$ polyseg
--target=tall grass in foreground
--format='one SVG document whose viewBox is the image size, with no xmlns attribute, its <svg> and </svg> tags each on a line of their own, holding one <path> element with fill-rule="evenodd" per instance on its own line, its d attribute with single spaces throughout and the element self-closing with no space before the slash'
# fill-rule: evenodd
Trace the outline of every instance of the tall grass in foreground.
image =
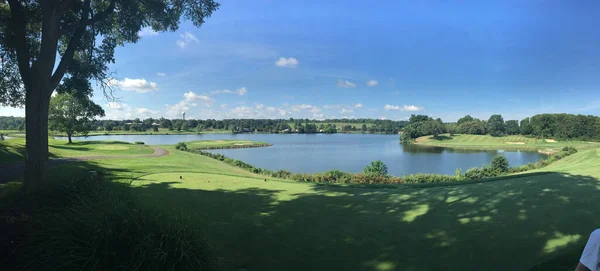
<svg viewBox="0 0 600 271">
<path fill-rule="evenodd" d="M 41 205 L 47 202 L 50 206 L 44 207 L 32 214 L 33 222 L 26 245 L 27 254 L 24 260 L 24 268 L 37 270 L 195 270 L 216 270 L 218 264 L 211 255 L 210 250 L 202 239 L 202 232 L 184 216 L 179 214 L 167 214 L 161 210 L 146 209 L 132 197 L 129 185 L 120 183 L 101 183 L 91 178 L 57 182 L 51 185 L 52 189 L 46 189 L 35 197 Z"/>
</svg>

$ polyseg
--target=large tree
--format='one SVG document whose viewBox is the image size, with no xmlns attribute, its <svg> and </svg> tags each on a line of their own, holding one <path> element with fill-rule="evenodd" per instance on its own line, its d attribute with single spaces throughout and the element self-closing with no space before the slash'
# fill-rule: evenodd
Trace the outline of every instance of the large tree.
<svg viewBox="0 0 600 271">
<path fill-rule="evenodd" d="M 515 135 L 520 133 L 519 123 L 518 120 L 508 120 L 505 122 L 506 132 L 507 134 L 511 135 Z"/>
<path fill-rule="evenodd" d="M 49 120 L 50 128 L 65 133 L 68 138 L 68 144 L 72 143 L 72 136 L 80 133 L 86 135 L 89 131 L 91 126 L 89 124 L 97 116 L 104 116 L 104 111 L 101 106 L 97 105 L 87 97 L 78 98 L 68 93 L 63 93 L 51 98 L 49 110 Z"/>
<path fill-rule="evenodd" d="M 498 114 L 495 114 L 490 117 L 488 121 L 488 125 L 487 129 L 490 135 L 495 136 L 499 136 L 505 133 L 506 131 L 506 126 L 504 120 L 502 116 Z"/>
<path fill-rule="evenodd" d="M 139 41 L 138 32 L 144 27 L 150 27 L 155 31 L 177 31 L 181 18 L 189 20 L 198 27 L 218 8 L 218 4 L 212 0 L 15 0 L 0 0 L 0 103 L 4 105 L 25 105 L 26 121 L 26 141 L 25 186 L 30 187 L 36 182 L 45 179 L 44 173 L 48 156 L 48 114 L 50 97 L 57 87 L 62 86 L 68 89 L 76 89 L 89 90 L 90 79 L 105 87 L 110 81 L 107 64 L 114 62 L 114 51 L 117 46 Z M 90 92 L 77 94 L 86 97 Z"/>
</svg>

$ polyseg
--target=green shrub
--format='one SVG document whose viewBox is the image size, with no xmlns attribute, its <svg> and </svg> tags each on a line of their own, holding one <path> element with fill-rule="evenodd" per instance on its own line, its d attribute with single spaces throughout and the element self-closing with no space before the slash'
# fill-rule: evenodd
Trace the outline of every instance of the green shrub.
<svg viewBox="0 0 600 271">
<path fill-rule="evenodd" d="M 404 183 L 432 183 L 451 182 L 458 181 L 458 180 L 455 176 L 439 174 L 428 174 L 418 173 L 416 174 L 408 175 L 403 178 Z"/>
<path fill-rule="evenodd" d="M 280 170 L 278 171 L 273 173 L 272 176 L 272 177 L 285 179 L 289 178 L 292 174 L 290 171 L 286 170 Z"/>
<path fill-rule="evenodd" d="M 181 150 L 184 151 L 188 150 L 187 145 L 185 143 L 181 142 L 177 143 L 175 147 L 177 150 Z"/>
<path fill-rule="evenodd" d="M 456 180 L 458 180 L 459 181 L 464 179 L 464 177 L 462 173 L 462 170 L 459 168 L 458 167 L 455 171 L 455 176 Z"/>
<path fill-rule="evenodd" d="M 380 176 L 384 176 L 388 174 L 388 170 L 386 165 L 380 160 L 376 160 L 378 161 L 371 162 L 370 165 L 366 166 L 363 171 L 364 174 L 369 175 Z"/>
<path fill-rule="evenodd" d="M 27 261 L 26 265 L 28 269 L 39 270 L 187 270 L 216 270 L 217 263 L 207 248 L 197 227 L 181 215 L 173 215 L 143 208 L 134 200 L 130 193 L 130 187 L 119 184 L 110 183 L 92 189 L 87 195 L 77 197 L 73 203 L 64 207 L 51 209 L 44 208 L 34 218 L 33 229 L 29 234 L 27 249 L 31 254 L 25 257 Z"/>
<path fill-rule="evenodd" d="M 135 141 L 135 145 L 136 144 L 144 145 L 146 143 L 139 141 Z"/>
<path fill-rule="evenodd" d="M 484 178 L 486 177 L 486 173 L 484 168 L 471 168 L 466 171 L 464 175 L 467 180 L 472 180 Z"/>
<path fill-rule="evenodd" d="M 507 173 L 509 168 L 509 162 L 507 158 L 503 155 L 499 154 L 492 159 L 490 167 L 491 171 L 492 171 L 499 175 L 500 174 Z"/>
</svg>

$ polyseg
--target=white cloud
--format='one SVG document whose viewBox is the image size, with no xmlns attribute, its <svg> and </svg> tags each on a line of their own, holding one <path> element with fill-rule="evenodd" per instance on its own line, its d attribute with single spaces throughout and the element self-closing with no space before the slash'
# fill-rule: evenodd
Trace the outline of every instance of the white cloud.
<svg viewBox="0 0 600 271">
<path fill-rule="evenodd" d="M 424 107 L 412 105 L 404 105 L 402 109 L 402 111 L 421 111 L 425 109 Z"/>
<path fill-rule="evenodd" d="M 340 113 L 342 114 L 351 113 L 354 111 L 350 109 L 346 109 L 344 108 L 342 109 L 341 109 Z"/>
<path fill-rule="evenodd" d="M 264 104 L 258 104 L 257 103 L 256 108 L 260 110 L 261 109 L 265 108 Z"/>
<path fill-rule="evenodd" d="M 232 94 L 237 94 L 241 96 L 245 95 L 247 93 L 247 89 L 244 87 L 240 87 L 242 88 L 239 88 L 234 91 L 226 89 L 224 90 L 215 90 L 210 93 L 213 94 L 219 94 L 223 93 Z"/>
<path fill-rule="evenodd" d="M 276 66 L 280 67 L 291 68 L 295 68 L 299 63 L 299 62 L 296 58 L 292 57 L 287 58 L 281 57 L 275 62 L 275 63 Z"/>
<path fill-rule="evenodd" d="M 144 118 L 144 119 L 147 118 L 154 116 L 158 113 L 158 111 L 154 111 L 146 108 L 137 108 L 135 109 L 136 115 L 137 117 Z"/>
<path fill-rule="evenodd" d="M 131 119 L 136 117 L 134 113 L 134 110 L 128 104 L 117 102 L 110 102 L 106 104 L 105 112 L 105 116 L 104 119 L 111 119 L 116 120 Z"/>
<path fill-rule="evenodd" d="M 143 78 L 139 79 L 134 79 L 126 78 L 120 81 L 114 78 L 109 80 L 108 84 L 110 85 L 126 91 L 134 91 L 140 93 L 144 93 L 154 91 L 159 89 L 156 82 L 147 81 Z"/>
<path fill-rule="evenodd" d="M 228 108 L 228 104 L 221 104 L 220 107 L 224 109 Z"/>
<path fill-rule="evenodd" d="M 157 36 L 159 33 L 155 31 L 150 27 L 144 27 L 138 32 L 138 36 L 140 37 L 149 36 Z"/>
<path fill-rule="evenodd" d="M 167 74 L 162 72 L 158 72 L 157 75 L 158 76 L 163 77 L 167 75 Z"/>
<path fill-rule="evenodd" d="M 362 108 L 363 106 L 363 104 L 359 103 L 358 103 L 353 106 L 356 108 Z"/>
<path fill-rule="evenodd" d="M 372 87 L 378 85 L 378 81 L 374 80 L 371 80 L 366 83 L 366 84 L 368 87 Z"/>
<path fill-rule="evenodd" d="M 204 95 L 199 95 L 194 92 L 190 91 L 184 94 L 185 103 L 186 102 L 191 102 L 198 101 L 208 103 L 213 103 L 214 101 L 214 99 L 208 96 Z"/>
<path fill-rule="evenodd" d="M 310 109 L 309 112 L 313 113 L 317 113 L 321 112 L 321 109 L 317 107 L 314 107 Z"/>
<path fill-rule="evenodd" d="M 176 43 L 179 47 L 183 49 L 183 48 L 187 47 L 188 44 L 193 43 L 191 42 L 197 43 L 198 41 L 197 37 L 191 33 L 187 31 L 181 34 L 180 35 L 180 39 L 176 41 Z"/>
<path fill-rule="evenodd" d="M 326 109 L 337 109 L 341 107 L 340 105 L 324 105 L 323 108 Z"/>
<path fill-rule="evenodd" d="M 413 111 L 411 112 L 417 111 L 421 111 L 425 109 L 424 107 L 412 105 L 405 105 L 401 106 L 395 105 L 397 106 L 386 104 L 383 108 L 387 111 L 392 110 L 399 111 L 397 110 L 406 111 Z"/>
<path fill-rule="evenodd" d="M 176 104 L 172 105 L 166 104 L 165 107 L 167 117 L 171 118 L 175 118 L 180 117 L 182 113 L 188 111 L 192 108 L 198 106 L 198 102 L 202 103 L 210 107 L 215 100 L 209 96 L 196 94 L 194 91 L 190 91 L 183 94 L 184 99 Z M 191 119 L 192 115 L 188 115 Z"/>
<path fill-rule="evenodd" d="M 384 108 L 386 111 L 391 110 L 399 110 L 402 108 L 399 106 L 395 106 L 387 104 L 384 107 Z"/>
<path fill-rule="evenodd" d="M 275 107 L 266 107 L 267 112 L 272 113 L 277 111 L 277 108 Z"/>
<path fill-rule="evenodd" d="M 341 88 L 355 88 L 356 86 L 356 84 L 347 80 L 343 80 L 339 79 L 337 83 L 337 86 Z"/>
</svg>

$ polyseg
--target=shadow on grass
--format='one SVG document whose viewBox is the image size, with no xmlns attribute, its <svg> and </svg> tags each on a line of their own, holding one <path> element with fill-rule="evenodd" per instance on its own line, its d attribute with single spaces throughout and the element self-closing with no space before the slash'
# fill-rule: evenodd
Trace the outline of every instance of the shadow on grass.
<svg viewBox="0 0 600 271">
<path fill-rule="evenodd" d="M 79 146 L 92 145 L 96 145 L 101 144 L 99 145 L 116 144 L 125 144 L 130 145 L 132 144 L 128 142 L 116 141 L 75 141 L 72 143 L 68 145 Z"/>
<path fill-rule="evenodd" d="M 344 187 L 305 184 L 296 187 L 277 182 L 261 183 L 255 187 L 240 186 L 224 181 L 214 180 L 203 189 L 188 189 L 175 186 L 203 180 L 160 180 L 156 183 L 139 183 L 131 189 L 135 197 L 144 205 L 170 212 L 184 213 L 197 227 L 202 228 L 230 271 L 245 267 L 249 270 L 525 270 L 560 270 L 573 269 L 590 232 L 600 225 L 598 201 L 600 197 L 598 180 L 592 177 L 557 173 L 534 174 L 491 182 L 456 185 L 416 187 L 410 186 L 393 189 Z M 107 181 L 114 178 L 124 179 L 127 174 L 138 175 L 144 173 L 104 168 L 91 161 L 63 165 L 51 170 L 52 178 L 74 178 L 93 170 L 105 172 Z M 240 176 L 239 183 L 253 181 Z"/>
<path fill-rule="evenodd" d="M 51 145 L 52 148 L 60 149 L 64 150 L 81 151 L 89 151 L 93 150 L 93 148 L 87 147 L 80 147 L 75 145 L 67 144 L 65 145 Z"/>
<path fill-rule="evenodd" d="M 313 186 L 311 192 L 293 193 L 283 190 L 258 188 L 201 190 L 174 188 L 175 182 L 146 184 L 133 189 L 141 201 L 158 208 L 186 212 L 207 234 L 231 268 L 246 267 L 250 270 L 525 270 L 549 262 L 553 265 L 561 265 L 572 269 L 576 265 L 580 251 L 590 232 L 600 224 L 600 218 L 596 215 L 600 209 L 595 203 L 599 199 L 598 180 L 585 176 L 550 173 L 490 183 L 422 189 L 354 189 L 325 186 Z"/>
<path fill-rule="evenodd" d="M 10 145 L 0 144 L 0 163 L 8 163 L 23 160 L 26 152 L 26 149 L 24 145 Z"/>
<path fill-rule="evenodd" d="M 449 140 L 453 139 L 453 137 L 445 135 L 439 135 L 437 136 L 433 136 L 432 138 L 436 140 L 441 141 Z"/>
</svg>

